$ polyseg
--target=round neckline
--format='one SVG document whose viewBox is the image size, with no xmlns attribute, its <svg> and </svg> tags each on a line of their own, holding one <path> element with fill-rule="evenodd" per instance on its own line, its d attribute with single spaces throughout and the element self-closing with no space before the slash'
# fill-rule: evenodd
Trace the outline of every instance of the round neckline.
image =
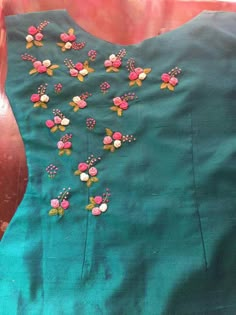
<svg viewBox="0 0 236 315">
<path fill-rule="evenodd" d="M 220 12 L 218 11 L 214 11 L 204 10 L 202 11 L 191 19 L 176 28 L 164 33 L 144 39 L 136 43 L 130 44 L 124 44 L 111 42 L 107 40 L 101 38 L 94 35 L 88 31 L 87 31 L 76 22 L 66 9 L 63 11 L 70 22 L 74 29 L 78 30 L 80 32 L 84 33 L 89 40 L 95 41 L 101 44 L 108 44 L 112 46 L 118 46 L 126 48 L 134 48 L 143 44 L 144 43 L 151 42 L 155 40 L 167 38 L 172 35 L 174 35 L 184 30 L 193 24 L 197 21 L 201 19 L 207 14 L 216 12 Z"/>
</svg>

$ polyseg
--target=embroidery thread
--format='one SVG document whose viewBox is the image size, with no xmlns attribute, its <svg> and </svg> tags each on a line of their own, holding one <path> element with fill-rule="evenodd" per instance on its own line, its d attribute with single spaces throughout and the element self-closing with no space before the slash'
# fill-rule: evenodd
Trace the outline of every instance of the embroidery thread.
<svg viewBox="0 0 236 315">
<path fill-rule="evenodd" d="M 84 93 L 79 96 L 74 96 L 72 100 L 73 101 L 68 104 L 73 107 L 73 111 L 76 112 L 80 110 L 78 109 L 83 109 L 88 106 L 87 105 L 86 99 L 92 95 L 91 93 L 86 92 Z"/>
<path fill-rule="evenodd" d="M 61 83 L 57 83 L 59 84 L 55 84 L 54 87 L 54 91 L 56 94 L 60 94 L 62 90 L 63 87 Z"/>
<path fill-rule="evenodd" d="M 97 51 L 95 50 L 90 50 L 88 53 L 89 60 L 94 61 L 96 60 L 97 55 Z"/>
<path fill-rule="evenodd" d="M 97 182 L 100 180 L 96 176 L 98 173 L 98 171 L 96 167 L 94 167 L 95 164 L 101 160 L 101 158 L 99 157 L 94 157 L 94 155 L 90 155 L 92 156 L 89 156 L 86 162 L 83 162 L 79 163 L 78 168 L 79 169 L 74 172 L 74 175 L 79 176 L 80 176 L 80 180 L 83 182 L 86 182 L 87 187 L 91 187 L 92 184 Z"/>
<path fill-rule="evenodd" d="M 136 138 L 132 135 L 122 135 L 122 133 L 120 132 L 114 132 L 110 129 L 106 128 L 106 135 L 103 140 L 104 147 L 103 145 L 104 150 L 109 150 L 112 152 L 116 151 L 115 150 L 120 148 L 124 142 L 129 142 L 136 141 Z"/>
<path fill-rule="evenodd" d="M 30 61 L 33 63 L 33 67 L 35 67 L 29 71 L 29 75 L 41 73 L 39 74 L 45 73 L 49 76 L 53 76 L 53 70 L 54 70 L 60 67 L 57 65 L 53 65 L 49 59 L 48 59 L 41 61 L 38 60 L 34 57 L 33 56 L 26 53 L 22 55 L 21 54 L 21 58 L 26 61 Z"/>
<path fill-rule="evenodd" d="M 110 107 L 111 110 L 117 113 L 118 116 L 122 116 L 124 110 L 127 110 L 129 107 L 129 103 L 127 102 L 133 100 L 138 97 L 134 94 L 136 93 L 129 93 L 113 98 L 113 102 L 114 106 Z"/>
<path fill-rule="evenodd" d="M 87 60 L 82 63 L 83 62 L 78 62 L 75 64 L 73 63 L 71 59 L 67 59 L 67 57 L 64 61 L 64 63 L 69 69 L 70 76 L 75 77 L 77 77 L 78 80 L 82 82 L 84 81 L 84 77 L 88 75 L 90 73 L 94 72 L 95 70 L 89 66 L 89 62 Z"/>
<path fill-rule="evenodd" d="M 33 25 L 28 28 L 28 33 L 26 37 L 25 37 L 27 44 L 26 43 L 26 48 L 29 49 L 33 47 L 34 46 L 38 47 L 42 47 L 43 46 L 43 42 L 42 41 L 44 37 L 42 30 L 50 23 L 47 21 L 43 21 L 45 22 L 41 22 L 38 27 L 33 26 Z"/>
<path fill-rule="evenodd" d="M 61 217 L 64 215 L 65 210 L 66 210 L 69 208 L 70 204 L 68 200 L 67 200 L 69 196 L 71 187 L 67 188 L 63 188 L 63 190 L 56 199 L 52 199 L 51 201 L 51 205 L 52 209 L 48 211 L 49 216 L 55 216 L 57 215 Z"/>
<path fill-rule="evenodd" d="M 142 81 L 146 79 L 147 75 L 147 74 L 151 72 L 151 68 L 146 68 L 136 67 L 135 65 L 136 63 L 134 58 L 130 58 L 127 62 L 127 68 L 129 72 L 129 80 L 130 80 L 129 84 L 130 86 L 134 86 L 136 83 L 139 87 L 142 86 Z"/>
<path fill-rule="evenodd" d="M 52 164 L 51 164 L 46 167 L 46 171 L 48 175 L 49 178 L 52 179 L 57 175 L 58 167 Z"/>
<path fill-rule="evenodd" d="M 161 78 L 163 82 L 160 87 L 160 89 L 164 89 L 167 88 L 171 91 L 174 91 L 175 89 L 175 87 L 178 83 L 179 82 L 177 77 L 176 76 L 180 74 L 183 71 L 180 68 L 176 67 L 167 73 L 163 73 L 161 77 Z"/>
<path fill-rule="evenodd" d="M 93 118 L 90 117 L 86 119 L 86 125 L 89 130 L 93 130 L 94 129 L 96 124 L 96 120 Z"/>
<path fill-rule="evenodd" d="M 104 82 L 100 85 L 100 89 L 103 94 L 106 94 L 110 88 L 111 87 L 109 83 L 108 82 Z"/>
<path fill-rule="evenodd" d="M 126 53 L 126 51 L 125 49 L 121 49 L 118 54 L 111 54 L 107 60 L 105 60 L 104 65 L 106 69 L 106 72 L 119 72 L 119 69 L 122 65 L 122 58 L 125 57 Z"/>
<path fill-rule="evenodd" d="M 105 192 L 104 192 L 101 197 L 100 195 L 94 197 L 90 197 L 90 205 L 89 203 L 86 207 L 87 210 L 91 211 L 94 216 L 98 216 L 107 211 L 108 208 L 109 198 L 111 195 L 110 190 L 107 188 Z"/>
<path fill-rule="evenodd" d="M 76 36 L 74 33 L 74 29 L 72 28 L 70 28 L 67 33 L 62 33 L 60 34 L 60 38 L 62 41 L 63 42 L 58 42 L 57 45 L 58 46 L 60 47 L 62 52 L 73 49 L 74 50 L 79 50 L 85 47 L 86 43 L 84 42 L 76 42 Z"/>
<path fill-rule="evenodd" d="M 47 120 L 45 123 L 48 128 L 49 128 L 52 133 L 56 132 L 57 130 L 64 131 L 65 131 L 67 126 L 69 125 L 70 121 L 68 118 L 66 118 L 64 114 L 58 109 L 55 109 L 53 110 L 54 118 L 53 120 Z"/>
<path fill-rule="evenodd" d="M 47 107 L 47 103 L 48 103 L 50 99 L 48 95 L 46 93 L 47 88 L 47 84 L 41 84 L 38 88 L 37 94 L 32 94 L 31 97 L 31 102 L 35 103 L 34 104 L 33 107 L 40 107 L 46 109 Z"/>
<path fill-rule="evenodd" d="M 57 143 L 57 147 L 59 150 L 58 155 L 61 156 L 65 154 L 69 156 L 70 154 L 71 156 L 71 151 L 72 145 L 71 141 L 68 141 L 72 138 L 72 134 L 65 134 L 64 136 L 59 139 L 61 140 Z"/>
</svg>

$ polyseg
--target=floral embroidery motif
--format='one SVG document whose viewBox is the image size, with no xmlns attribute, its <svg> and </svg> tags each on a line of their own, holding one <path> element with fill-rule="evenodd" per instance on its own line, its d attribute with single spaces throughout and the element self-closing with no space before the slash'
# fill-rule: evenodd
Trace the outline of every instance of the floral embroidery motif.
<svg viewBox="0 0 236 315">
<path fill-rule="evenodd" d="M 99 195 L 94 197 L 90 197 L 90 204 L 86 206 L 86 209 L 92 211 L 92 213 L 94 216 L 98 216 L 107 211 L 108 207 L 109 200 L 110 194 L 111 196 L 109 189 L 106 189 L 106 193 L 105 191 L 102 196 Z"/>
<path fill-rule="evenodd" d="M 103 94 L 106 94 L 110 88 L 110 84 L 108 82 L 104 82 L 100 85 L 100 89 Z"/>
<path fill-rule="evenodd" d="M 69 69 L 69 72 L 72 77 L 77 77 L 78 80 L 82 82 L 84 81 L 84 77 L 91 73 L 95 71 L 93 68 L 89 67 L 89 63 L 87 60 L 84 62 L 83 63 L 79 62 L 75 64 L 70 59 L 66 59 L 65 58 L 64 63 Z"/>
<path fill-rule="evenodd" d="M 75 112 L 76 112 L 80 109 L 83 109 L 88 106 L 87 105 L 86 99 L 90 96 L 93 95 L 87 92 L 84 93 L 79 96 L 74 96 L 72 100 L 73 101 L 69 103 L 70 105 L 70 106 L 74 107 L 73 110 Z"/>
<path fill-rule="evenodd" d="M 47 104 L 49 101 L 49 97 L 46 93 L 47 88 L 47 84 L 43 84 L 38 87 L 38 89 L 37 94 L 32 94 L 31 97 L 31 102 L 35 103 L 34 104 L 33 107 L 41 107 L 46 109 L 47 108 Z"/>
<path fill-rule="evenodd" d="M 61 140 L 57 143 L 57 147 L 59 150 L 58 155 L 63 156 L 61 155 L 67 154 L 65 155 L 70 155 L 71 153 L 72 144 L 71 141 L 68 141 L 72 138 L 72 134 L 65 134 L 64 136 L 59 139 Z"/>
<path fill-rule="evenodd" d="M 121 49 L 117 55 L 113 54 L 112 53 L 109 57 L 109 59 L 105 60 L 104 65 L 106 69 L 106 72 L 119 72 L 119 68 L 121 67 L 122 63 L 122 58 L 126 55 L 126 51 L 125 49 Z"/>
<path fill-rule="evenodd" d="M 93 130 L 94 129 L 96 124 L 96 120 L 95 119 L 90 117 L 91 118 L 87 118 L 86 121 L 86 125 L 89 130 Z"/>
<path fill-rule="evenodd" d="M 163 82 L 160 87 L 162 89 L 168 88 L 170 91 L 174 91 L 175 89 L 175 87 L 178 83 L 178 78 L 177 80 L 176 76 L 181 73 L 182 70 L 180 68 L 176 67 L 171 70 L 171 71 L 167 73 L 163 73 L 161 77 L 161 78 Z"/>
<path fill-rule="evenodd" d="M 87 187 L 91 187 L 92 184 L 98 182 L 99 180 L 96 176 L 98 173 L 98 171 L 96 167 L 93 166 L 102 159 L 100 157 L 97 157 L 97 158 L 92 155 L 90 156 L 89 156 L 86 162 L 83 162 L 79 163 L 78 168 L 79 169 L 74 172 L 74 175 L 78 176 L 79 174 L 81 182 L 86 182 Z"/>
<path fill-rule="evenodd" d="M 60 67 L 57 65 L 52 65 L 51 61 L 48 59 L 41 61 L 39 61 L 34 57 L 33 56 L 26 53 L 21 56 L 21 57 L 23 60 L 30 61 L 34 64 L 33 65 L 34 68 L 29 71 L 30 76 L 31 75 L 34 74 L 38 74 L 38 73 L 42 74 L 43 73 L 47 73 L 47 75 L 52 76 L 53 74 L 53 70 Z"/>
<path fill-rule="evenodd" d="M 45 123 L 48 128 L 49 128 L 52 133 L 56 132 L 57 130 L 64 131 L 66 130 L 66 126 L 68 126 L 70 122 L 71 121 L 67 118 L 65 116 L 59 109 L 55 109 L 53 110 L 54 118 L 53 120 L 47 120 Z"/>
<path fill-rule="evenodd" d="M 69 196 L 71 188 L 63 188 L 63 190 L 56 199 L 52 199 L 51 201 L 51 205 L 52 209 L 48 211 L 49 216 L 54 216 L 58 215 L 59 216 L 63 216 L 66 209 L 67 210 L 69 208 L 70 204 L 68 200 L 67 200 Z"/>
<path fill-rule="evenodd" d="M 62 86 L 63 87 L 61 83 L 57 83 L 59 84 L 55 84 L 54 87 L 54 91 L 56 94 L 60 94 L 62 90 Z"/>
<path fill-rule="evenodd" d="M 57 175 L 58 167 L 54 166 L 56 165 L 51 164 L 47 166 L 46 171 L 48 175 L 49 178 L 52 179 Z"/>
<path fill-rule="evenodd" d="M 70 28 L 67 33 L 61 33 L 60 35 L 60 39 L 63 41 L 56 44 L 60 47 L 61 47 L 61 51 L 66 52 L 64 51 L 72 49 L 76 50 L 79 50 L 85 47 L 85 42 L 76 42 L 76 35 L 74 35 L 74 29 L 72 28 Z"/>
<path fill-rule="evenodd" d="M 43 45 L 42 40 L 44 36 L 42 33 L 42 30 L 50 23 L 47 21 L 43 21 L 45 22 L 40 23 L 38 27 L 32 26 L 31 25 L 28 29 L 28 34 L 25 38 L 27 43 L 26 46 L 27 49 L 29 49 L 33 47 L 34 45 L 38 47 L 44 46 Z"/>
<path fill-rule="evenodd" d="M 97 56 L 97 51 L 95 50 L 91 50 L 88 52 L 88 56 L 91 61 L 95 61 Z"/>
<path fill-rule="evenodd" d="M 142 86 L 142 81 L 146 79 L 147 75 L 147 74 L 151 72 L 151 68 L 144 68 L 144 69 L 139 67 L 135 67 L 135 62 L 134 58 L 130 58 L 127 62 L 127 68 L 130 73 L 129 74 L 129 80 L 130 80 L 129 84 L 130 86 L 134 86 L 136 83 L 138 86 Z"/>
<path fill-rule="evenodd" d="M 106 135 L 103 140 L 104 147 L 104 150 L 109 150 L 112 152 L 116 151 L 115 150 L 120 148 L 124 142 L 129 142 L 136 141 L 136 137 L 135 139 L 133 135 L 125 135 L 125 136 L 120 132 L 114 132 L 110 129 L 106 128 Z"/>
<path fill-rule="evenodd" d="M 135 93 L 128 93 L 121 96 L 113 98 L 113 102 L 114 106 L 110 107 L 111 110 L 117 112 L 118 117 L 119 116 L 122 116 L 124 110 L 127 110 L 129 107 L 128 101 L 131 100 L 133 100 L 138 97 L 136 97 Z"/>
</svg>

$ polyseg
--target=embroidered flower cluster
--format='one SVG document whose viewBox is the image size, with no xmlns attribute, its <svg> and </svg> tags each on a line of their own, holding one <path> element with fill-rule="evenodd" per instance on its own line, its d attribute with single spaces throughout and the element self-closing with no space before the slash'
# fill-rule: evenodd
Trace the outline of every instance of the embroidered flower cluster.
<svg viewBox="0 0 236 315">
<path fill-rule="evenodd" d="M 113 102 L 114 106 L 110 107 L 111 110 L 116 112 L 118 116 L 122 116 L 123 112 L 129 108 L 129 103 L 127 102 L 133 100 L 138 97 L 134 94 L 136 93 L 128 93 L 114 98 L 113 97 Z"/>
<path fill-rule="evenodd" d="M 63 156 L 61 155 L 67 154 L 65 155 L 70 155 L 71 153 L 72 144 L 71 141 L 68 141 L 72 138 L 72 134 L 66 134 L 62 137 L 61 137 L 57 144 L 57 148 L 59 149 L 58 155 Z"/>
<path fill-rule="evenodd" d="M 47 84 L 43 84 L 38 87 L 38 89 L 37 94 L 32 94 L 31 97 L 31 102 L 35 103 L 34 104 L 33 107 L 38 107 L 45 108 L 46 110 L 47 106 L 47 102 L 48 103 L 50 99 L 48 95 L 46 93 L 47 88 Z"/>
<path fill-rule="evenodd" d="M 83 109 L 88 106 L 87 105 L 86 99 L 92 95 L 93 94 L 91 94 L 87 92 L 84 93 L 79 96 L 74 96 L 72 100 L 73 101 L 69 103 L 71 107 L 72 106 L 73 107 L 73 111 L 76 112 L 80 110 L 81 109 Z"/>
<path fill-rule="evenodd" d="M 48 176 L 51 180 L 53 178 L 57 175 L 58 169 L 58 167 L 52 164 L 50 164 L 46 167 L 46 171 L 48 175 Z"/>
<path fill-rule="evenodd" d="M 86 61 L 82 63 L 83 62 L 78 62 L 75 64 L 73 63 L 71 59 L 66 59 L 65 58 L 64 63 L 69 69 L 70 76 L 75 77 L 77 77 L 78 80 L 82 82 L 84 81 L 84 77 L 88 75 L 90 73 L 94 72 L 94 69 L 89 66 L 89 63 L 86 59 Z"/>
<path fill-rule="evenodd" d="M 67 33 L 62 33 L 60 34 L 60 38 L 62 42 L 58 42 L 57 45 L 62 48 L 60 49 L 64 52 L 67 50 L 73 49 L 75 50 L 79 50 L 85 47 L 85 42 L 76 42 L 76 36 L 74 33 L 74 29 L 72 28 L 70 28 Z"/>
<path fill-rule="evenodd" d="M 161 77 L 161 78 L 163 82 L 160 87 L 162 89 L 168 88 L 170 91 L 174 91 L 175 89 L 175 87 L 178 83 L 178 78 L 176 76 L 181 73 L 182 70 L 180 68 L 176 67 L 171 70 L 171 71 L 167 73 L 163 73 Z"/>
<path fill-rule="evenodd" d="M 103 193 L 101 197 L 100 195 L 94 197 L 90 197 L 90 204 L 86 206 L 86 209 L 90 211 L 91 211 L 94 216 L 98 216 L 107 211 L 108 207 L 109 200 L 110 194 L 111 196 L 109 189 L 106 189 L 106 192 Z"/>
<path fill-rule="evenodd" d="M 146 79 L 147 75 L 147 74 L 151 72 L 151 68 L 146 68 L 136 67 L 135 65 L 136 63 L 134 58 L 130 58 L 127 62 L 127 68 L 129 72 L 129 81 L 130 79 L 129 85 L 132 86 L 136 84 L 139 86 L 142 86 L 142 81 Z"/>
<path fill-rule="evenodd" d="M 87 186 L 88 187 L 89 187 L 94 183 L 99 181 L 99 179 L 95 176 L 98 174 L 98 170 L 97 169 L 94 165 L 102 159 L 99 157 L 95 157 L 92 155 L 90 156 L 89 156 L 86 162 L 83 162 L 79 163 L 78 168 L 74 173 L 77 177 L 79 174 L 81 182 L 86 182 Z"/>
<path fill-rule="evenodd" d="M 53 70 L 59 68 L 59 66 L 57 65 L 53 65 L 51 61 L 52 60 L 46 59 L 42 61 L 37 60 L 36 58 L 31 55 L 24 53 L 21 57 L 23 60 L 30 61 L 33 63 L 33 69 L 30 70 L 29 75 L 41 73 L 39 74 L 45 73 L 50 76 L 54 75 L 53 74 Z"/>
<path fill-rule="evenodd" d="M 56 132 L 57 130 L 64 131 L 65 131 L 67 126 L 69 125 L 70 121 L 68 118 L 66 118 L 64 114 L 58 109 L 55 109 L 53 110 L 54 118 L 53 120 L 47 120 L 45 123 L 48 128 L 49 128 L 52 133 Z"/>
<path fill-rule="evenodd" d="M 51 205 L 52 209 L 48 211 L 49 216 L 54 216 L 58 215 L 59 216 L 63 216 L 66 209 L 67 210 L 69 208 L 70 204 L 68 200 L 67 200 L 69 196 L 71 188 L 63 188 L 63 190 L 56 199 L 52 199 L 51 201 Z"/>
<path fill-rule="evenodd" d="M 136 140 L 133 135 L 122 135 L 122 133 L 117 131 L 115 132 L 114 132 L 110 129 L 106 128 L 106 135 L 103 140 L 104 147 L 104 150 L 109 150 L 112 152 L 116 151 L 115 150 L 120 148 L 124 142 L 131 142 Z"/>
<path fill-rule="evenodd" d="M 33 47 L 33 46 L 37 46 L 39 47 L 43 46 L 43 44 L 42 40 L 44 37 L 42 30 L 50 23 L 47 21 L 43 21 L 45 22 L 40 23 L 38 27 L 33 26 L 33 25 L 28 28 L 28 33 L 26 37 L 25 37 L 27 44 L 26 43 L 26 48 L 29 49 Z"/>
<path fill-rule="evenodd" d="M 122 63 L 122 58 L 126 55 L 126 51 L 125 49 L 121 49 L 117 55 L 113 54 L 112 53 L 106 61 L 105 59 L 104 65 L 106 69 L 106 72 L 119 72 L 119 68 L 121 67 Z"/>
</svg>

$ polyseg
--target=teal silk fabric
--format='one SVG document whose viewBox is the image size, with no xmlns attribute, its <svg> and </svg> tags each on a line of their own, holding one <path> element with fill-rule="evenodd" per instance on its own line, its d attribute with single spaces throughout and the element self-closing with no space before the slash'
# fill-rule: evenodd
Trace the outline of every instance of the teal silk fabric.
<svg viewBox="0 0 236 315">
<path fill-rule="evenodd" d="M 236 314 L 236 102 L 236 13 L 205 11 L 178 29 L 135 45 L 119 46 L 97 38 L 86 32 L 63 9 L 7 17 L 8 67 L 6 90 L 25 145 L 29 176 L 26 192 L 0 244 L 0 315 L 139 315 Z M 90 155 L 101 158 L 96 164 L 98 182 L 93 182 L 91 186 L 74 174 L 79 164 L 86 161 Z M 97 215 L 87 208 L 93 197 L 102 195 L 108 187 L 110 192 L 108 210 Z M 59 214 L 49 215 L 52 199 L 56 210 L 55 200 L 63 189 L 69 188 L 69 207 Z M 45 21 L 51 22 L 43 28 L 42 46 L 27 44 L 26 38 L 30 26 L 36 26 Z M 70 121 L 65 130 L 51 130 L 44 122 L 53 119 L 53 109 L 59 109 Z M 69 74 L 68 59 L 75 63 L 89 61 L 89 66 L 95 71 L 78 78 Z M 108 144 L 111 131 L 133 136 L 137 141 L 116 142 L 114 152 L 104 149 L 104 136 Z M 113 98 L 135 92 L 135 98 L 128 101 L 129 107 L 119 116 L 117 111 L 111 110 Z M 30 60 L 22 60 L 22 56 L 35 60 L 50 60 L 53 66 L 50 73 L 28 73 L 34 68 Z M 121 49 L 127 51 L 116 71 L 107 72 L 104 63 L 113 53 L 116 57 Z M 69 44 L 65 50 L 60 36 L 71 28 L 75 30 L 76 42 L 81 42 L 79 50 Z M 131 57 L 146 75 L 130 87 L 128 64 L 133 70 Z M 44 97 L 47 107 L 37 106 L 31 99 L 41 85 L 47 84 L 48 100 Z M 87 106 L 78 110 L 70 104 L 73 98 L 87 92 L 91 94 L 86 100 Z M 65 134 L 71 134 L 72 147 L 61 152 L 57 144 Z M 176 66 L 183 71 L 172 77 L 173 85 L 168 87 L 162 79 Z M 48 176 L 46 169 L 51 164 L 58 168 L 56 176 Z M 93 118 L 96 125 L 89 129 L 86 124 L 87 118 Z M 55 93 L 54 86 L 60 82 L 62 86 L 61 93 Z M 100 84 L 108 82 L 110 89 L 101 91 Z"/>
</svg>

